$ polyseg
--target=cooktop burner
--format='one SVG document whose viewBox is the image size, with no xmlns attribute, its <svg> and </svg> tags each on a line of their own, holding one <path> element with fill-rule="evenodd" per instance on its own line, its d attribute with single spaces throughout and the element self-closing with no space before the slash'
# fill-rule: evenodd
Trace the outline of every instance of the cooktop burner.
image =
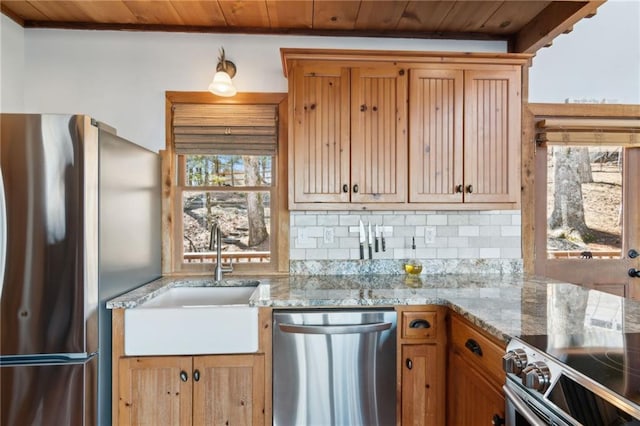
<svg viewBox="0 0 640 426">
<path fill-rule="evenodd" d="M 633 402 L 640 405 L 640 333 L 623 333 L 606 330 L 597 330 L 586 335 L 552 336 L 543 335 L 527 336 L 520 337 L 520 340 L 545 353 L 581 375 L 598 383 Z"/>
</svg>

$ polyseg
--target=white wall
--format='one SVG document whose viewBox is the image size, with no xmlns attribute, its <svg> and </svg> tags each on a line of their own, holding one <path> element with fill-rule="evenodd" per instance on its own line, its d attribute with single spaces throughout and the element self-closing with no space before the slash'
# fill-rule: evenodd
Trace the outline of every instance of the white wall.
<svg viewBox="0 0 640 426">
<path fill-rule="evenodd" d="M 24 29 L 9 18 L 2 14 L 0 17 L 0 111 L 5 112 L 22 112 L 24 105 L 24 78 L 23 80 L 25 66 L 24 55 Z"/>
<path fill-rule="evenodd" d="M 632 104 L 640 104 L 640 0 L 609 0 L 599 8 L 596 16 L 578 22 L 571 33 L 557 37 L 551 47 L 540 49 L 533 61 L 533 66 L 530 72 L 530 82 L 529 101 L 534 102 L 563 102 L 567 99 L 593 100 Z"/>
<path fill-rule="evenodd" d="M 88 114 L 117 128 L 118 134 L 154 150 L 163 149 L 165 142 L 164 113 L 164 91 L 206 91 L 214 72 L 220 46 L 224 46 L 228 59 L 234 62 L 239 70 L 233 81 L 240 92 L 287 92 L 287 82 L 283 75 L 279 49 L 285 47 L 410 50 L 487 51 L 505 51 L 506 46 L 504 42 L 391 39 L 229 35 L 87 31 L 30 29 L 25 31 L 25 107 L 30 112 L 56 112 Z"/>
</svg>

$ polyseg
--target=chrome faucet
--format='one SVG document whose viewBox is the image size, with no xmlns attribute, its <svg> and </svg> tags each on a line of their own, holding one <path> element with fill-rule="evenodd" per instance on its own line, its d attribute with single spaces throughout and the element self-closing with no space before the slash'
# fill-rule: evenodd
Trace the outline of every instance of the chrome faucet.
<svg viewBox="0 0 640 426">
<path fill-rule="evenodd" d="M 217 220 L 212 223 L 210 237 L 209 250 L 211 251 L 216 250 L 216 264 L 214 273 L 215 273 L 215 281 L 221 281 L 223 276 L 223 272 L 232 272 L 233 268 L 231 263 L 229 267 L 225 268 L 222 265 L 222 258 L 221 254 L 222 250 L 222 233 L 218 222 Z"/>
</svg>

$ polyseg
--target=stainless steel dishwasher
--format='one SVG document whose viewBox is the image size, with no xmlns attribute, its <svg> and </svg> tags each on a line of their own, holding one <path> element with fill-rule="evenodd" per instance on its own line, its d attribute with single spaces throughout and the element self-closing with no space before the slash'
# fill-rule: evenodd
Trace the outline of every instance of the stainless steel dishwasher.
<svg viewBox="0 0 640 426">
<path fill-rule="evenodd" d="M 273 426 L 307 425 L 312 426 L 390 426 L 396 424 L 396 312 L 390 309 L 344 310 L 330 309 L 310 310 L 275 310 L 273 316 Z"/>
</svg>

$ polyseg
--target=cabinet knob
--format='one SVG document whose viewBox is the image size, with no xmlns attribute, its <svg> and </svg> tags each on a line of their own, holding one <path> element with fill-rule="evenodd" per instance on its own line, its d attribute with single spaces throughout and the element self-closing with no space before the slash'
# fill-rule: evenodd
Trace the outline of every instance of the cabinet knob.
<svg viewBox="0 0 640 426">
<path fill-rule="evenodd" d="M 358 193 L 359 189 L 358 185 L 356 183 L 353 187 L 353 191 L 354 193 Z"/>
<path fill-rule="evenodd" d="M 193 374 L 194 381 L 197 382 L 198 382 L 200 378 L 200 374 L 199 370 L 196 369 Z"/>
<path fill-rule="evenodd" d="M 405 70 L 404 69 L 400 69 L 398 73 L 401 77 L 402 76 L 405 74 Z"/>
<path fill-rule="evenodd" d="M 412 360 L 409 358 L 407 358 L 405 363 L 407 368 L 410 370 L 411 370 L 413 366 L 412 364 Z"/>
<path fill-rule="evenodd" d="M 473 187 L 472 185 L 468 185 L 466 189 L 468 193 L 472 193 L 473 191 Z"/>
<path fill-rule="evenodd" d="M 463 191 L 463 185 L 461 184 L 455 186 L 455 192 L 458 193 L 462 193 Z"/>
<path fill-rule="evenodd" d="M 348 185 L 346 184 L 345 183 L 342 187 L 342 191 L 345 193 L 348 193 L 349 189 Z"/>
<path fill-rule="evenodd" d="M 416 319 L 412 321 L 411 321 L 409 325 L 409 328 L 424 328 L 426 329 L 431 327 L 430 323 L 427 320 L 423 319 Z"/>
<path fill-rule="evenodd" d="M 493 418 L 492 419 L 492 425 L 495 426 L 500 426 L 505 425 L 505 419 L 498 414 L 494 414 Z"/>
<path fill-rule="evenodd" d="M 363 112 L 367 111 L 367 106 L 364 104 L 360 106 L 360 111 Z"/>
<path fill-rule="evenodd" d="M 378 109 L 377 106 L 373 106 L 372 109 L 375 113 Z"/>
<path fill-rule="evenodd" d="M 479 356 L 482 356 L 483 354 L 481 347 L 474 339 L 469 338 L 465 343 L 465 347 L 473 353 Z"/>
<path fill-rule="evenodd" d="M 187 382 L 188 378 L 188 374 L 184 371 L 181 371 L 180 374 L 180 378 L 182 382 Z"/>
</svg>

